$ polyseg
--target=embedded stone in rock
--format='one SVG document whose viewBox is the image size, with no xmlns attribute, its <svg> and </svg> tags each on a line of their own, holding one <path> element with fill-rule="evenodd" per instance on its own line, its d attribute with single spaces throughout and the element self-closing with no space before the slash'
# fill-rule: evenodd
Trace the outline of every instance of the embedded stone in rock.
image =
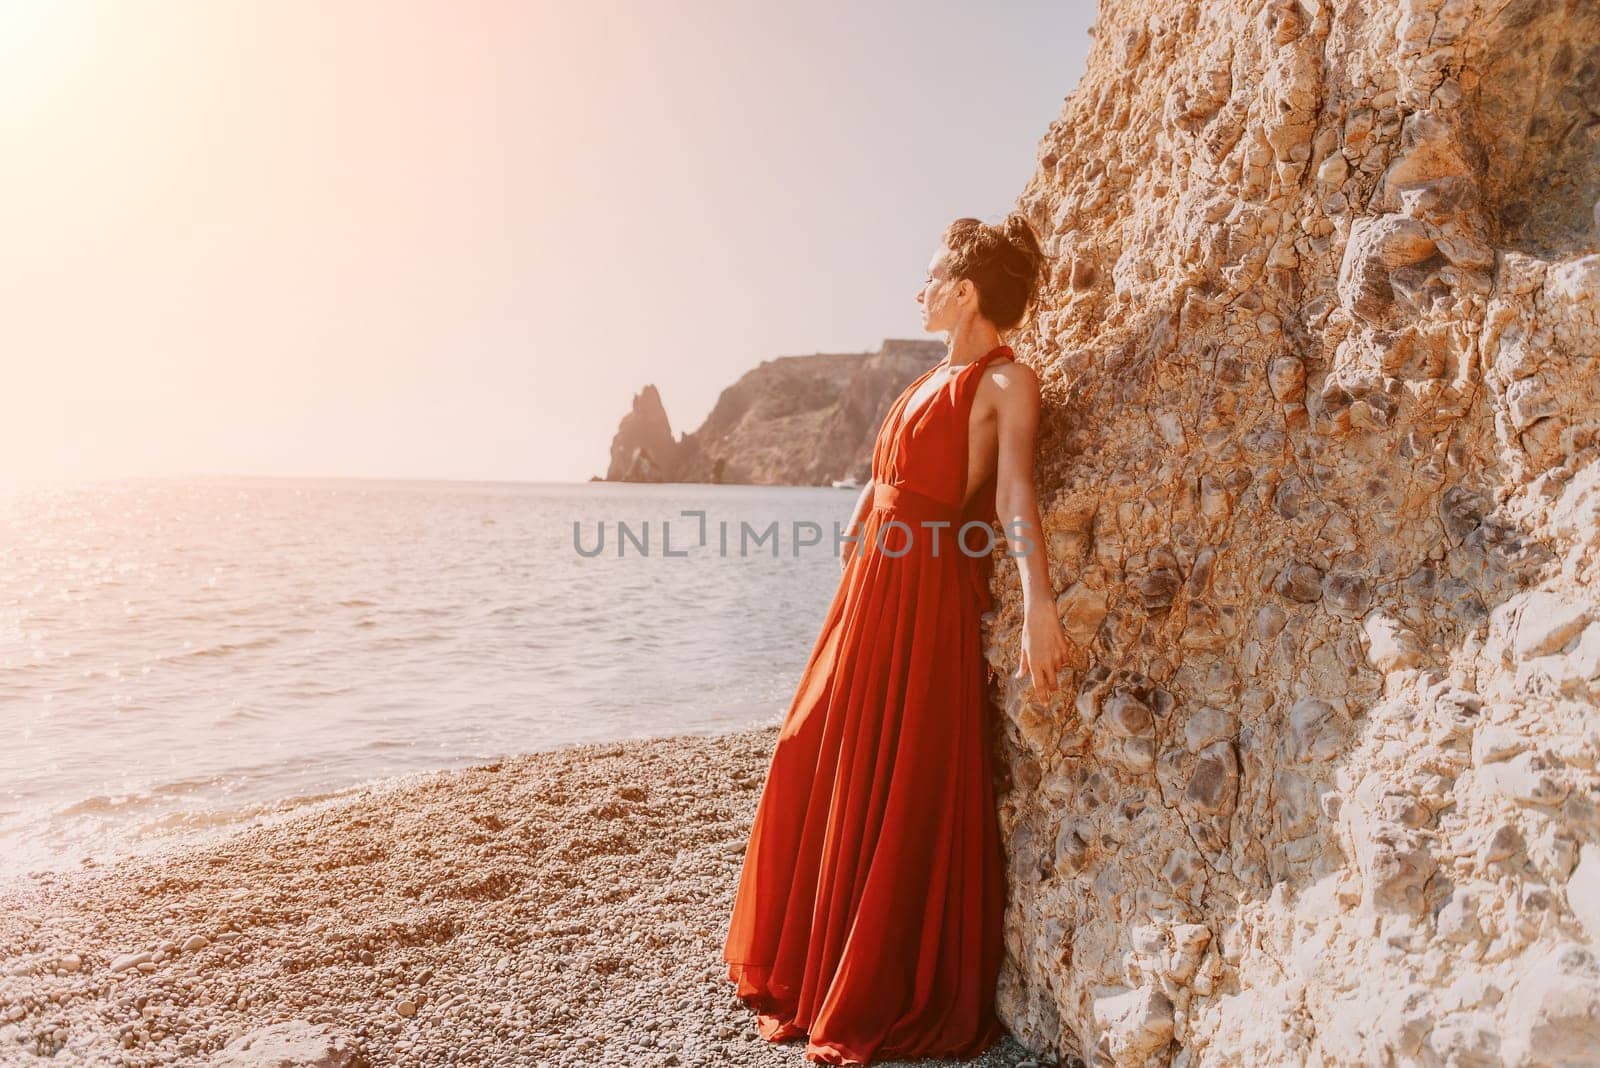
<svg viewBox="0 0 1600 1068">
<path fill-rule="evenodd" d="M 1509 995 L 1504 1015 L 1506 1026 L 1503 1049 L 1508 1064 L 1551 1065 L 1592 1065 L 1600 1063 L 1600 974 L 1592 949 L 1570 944 L 1528 962 L 1522 976 Z"/>
<path fill-rule="evenodd" d="M 1330 611 L 1347 618 L 1354 618 L 1363 614 L 1369 606 L 1371 595 L 1370 581 L 1364 575 L 1335 573 L 1328 575 L 1324 582 L 1324 601 Z"/>
<path fill-rule="evenodd" d="M 1456 543 L 1462 542 L 1481 525 L 1486 506 L 1482 499 L 1469 489 L 1457 485 L 1446 490 L 1441 499 L 1439 506 L 1440 517 L 1445 527 L 1447 535 Z"/>
<path fill-rule="evenodd" d="M 1471 182 L 1472 169 L 1464 159 L 1463 151 L 1450 124 L 1434 113 L 1420 110 L 1407 116 L 1401 130 L 1402 150 L 1384 173 L 1380 186 L 1381 207 L 1391 211 L 1402 207 L 1401 198 L 1408 191 L 1426 188 L 1439 181 L 1451 178 Z"/>
<path fill-rule="evenodd" d="M 1211 815 L 1232 809 L 1238 788 L 1238 763 L 1231 742 L 1216 742 L 1200 753 L 1184 795 L 1186 801 L 1202 814 Z"/>
<path fill-rule="evenodd" d="M 1528 591 L 1513 596 L 1495 609 L 1491 616 L 1490 647 L 1505 663 L 1557 653 L 1590 622 L 1595 611 L 1593 607 L 1542 591 Z"/>
<path fill-rule="evenodd" d="M 1170 568 L 1157 567 L 1131 579 L 1130 585 L 1146 609 L 1154 611 L 1170 607 L 1177 592 L 1182 584 L 1178 574 Z"/>
<path fill-rule="evenodd" d="M 1502 1037 L 1494 1016 L 1483 1012 L 1464 1012 L 1437 1020 L 1428 1035 L 1427 1042 L 1432 1056 L 1425 1059 L 1423 1063 L 1462 1065 L 1498 1066 L 1510 1063 L 1503 1059 L 1501 1047 Z"/>
<path fill-rule="evenodd" d="M 1317 602 L 1322 597 L 1322 571 L 1311 565 L 1297 562 L 1292 563 L 1283 570 L 1273 584 L 1274 592 L 1291 600 L 1303 603 Z"/>
<path fill-rule="evenodd" d="M 1479 900 L 1478 895 L 1458 886 L 1438 913 L 1435 920 L 1437 934 L 1441 939 L 1454 944 L 1466 944 L 1482 939 L 1483 935 L 1478 916 Z"/>
<path fill-rule="evenodd" d="M 1190 752 L 1197 753 L 1214 742 L 1234 737 L 1238 730 L 1237 716 L 1213 707 L 1202 707 L 1189 716 L 1183 727 L 1185 746 Z"/>
<path fill-rule="evenodd" d="M 1068 638 L 1079 645 L 1088 645 L 1093 639 L 1107 613 L 1108 597 L 1106 591 L 1090 589 L 1080 582 L 1075 584 L 1057 599 L 1057 609 Z"/>
<path fill-rule="evenodd" d="M 1102 727 L 1121 737 L 1136 737 L 1148 734 L 1153 728 L 1153 718 L 1150 708 L 1131 693 L 1116 692 L 1103 703 L 1100 722 Z"/>
<path fill-rule="evenodd" d="M 1275 637 L 1283 629 L 1287 621 L 1287 615 L 1279 605 L 1270 603 L 1263 605 L 1258 609 L 1253 622 L 1253 633 L 1256 638 L 1267 640 Z"/>
<path fill-rule="evenodd" d="M 1566 888 L 1566 895 L 1569 906 L 1592 942 L 1600 946 L 1600 845 L 1586 843 L 1580 849 L 1578 862 L 1568 880 Z"/>
<path fill-rule="evenodd" d="M 1458 688 L 1451 688 L 1440 693 L 1435 701 L 1435 707 L 1438 712 L 1456 731 L 1469 733 L 1477 728 L 1482 707 L 1482 700 L 1477 694 Z"/>
<path fill-rule="evenodd" d="M 1205 519 L 1214 522 L 1222 522 L 1232 513 L 1232 497 L 1225 484 L 1213 476 L 1207 475 L 1201 479 L 1200 512 Z M 1198 579 L 1199 570 L 1197 566 L 1197 573 L 1190 578 L 1189 585 L 1192 592 L 1200 592 L 1203 588 L 1203 583 Z M 1214 550 L 1206 551 L 1214 556 Z"/>
<path fill-rule="evenodd" d="M 1303 698 L 1292 707 L 1289 717 L 1293 741 L 1295 759 L 1301 762 L 1327 759 L 1336 755 L 1344 743 L 1348 730 L 1343 714 L 1328 702 L 1315 698 Z"/>
<path fill-rule="evenodd" d="M 1288 475 L 1279 483 L 1273 495 L 1272 502 L 1274 510 L 1285 519 L 1295 519 L 1300 515 L 1305 491 L 1304 482 L 1296 476 Z"/>
<path fill-rule="evenodd" d="M 1423 889 L 1435 869 L 1426 838 L 1413 829 L 1378 819 L 1353 814 L 1351 821 L 1351 835 L 1355 848 L 1357 865 L 1362 875 L 1364 891 L 1363 903 L 1367 907 L 1418 915 L 1424 907 Z"/>
<path fill-rule="evenodd" d="M 1504 726 L 1489 726 L 1481 729 L 1474 734 L 1471 753 L 1473 763 L 1479 767 L 1496 762 L 1509 759 L 1527 750 L 1530 746 L 1528 739 L 1521 733 Z"/>
<path fill-rule="evenodd" d="M 1096 848 L 1098 837 L 1092 823 L 1084 820 L 1063 825 L 1055 843 L 1055 859 L 1058 870 L 1065 873 L 1081 870 Z"/>
<path fill-rule="evenodd" d="M 1274 398 L 1284 404 L 1299 403 L 1303 401 L 1305 389 L 1305 365 L 1300 359 L 1293 357 L 1280 357 L 1273 361 L 1269 375 L 1269 382 Z"/>
<path fill-rule="evenodd" d="M 1100 751 L 1101 758 L 1129 772 L 1140 773 L 1149 771 L 1155 765 L 1155 743 L 1151 737 L 1116 737 L 1109 740 Z"/>
<path fill-rule="evenodd" d="M 1173 1006 L 1169 998 L 1159 990 L 1151 987 L 1144 987 L 1121 994 L 1098 998 L 1094 1002 L 1093 1011 L 1096 1024 L 1106 1035 L 1109 1051 L 1117 1064 L 1136 1064 L 1171 1041 L 1174 1030 Z"/>
<path fill-rule="evenodd" d="M 1194 975 L 1213 936 L 1209 928 L 1198 924 L 1176 924 L 1171 929 L 1172 949 L 1166 965 L 1167 977 L 1178 983 L 1187 983 Z"/>
<path fill-rule="evenodd" d="M 1486 867 L 1494 863 L 1519 857 L 1525 848 L 1525 841 L 1521 833 L 1514 824 L 1506 823 L 1498 826 L 1487 835 L 1478 854 L 1478 863 Z"/>
<path fill-rule="evenodd" d="M 1395 269 L 1423 262 L 1436 254 L 1437 248 L 1421 221 L 1399 215 L 1359 219 L 1353 224 L 1339 273 L 1337 288 L 1343 305 L 1361 321 L 1378 326 L 1391 325 L 1396 318 L 1391 274 Z"/>
<path fill-rule="evenodd" d="M 1368 615 L 1364 624 L 1368 660 L 1377 669 L 1385 673 L 1417 666 L 1422 660 L 1421 646 L 1414 632 L 1393 617 L 1379 610 Z"/>
<path fill-rule="evenodd" d="M 1099 717 L 1104 699 L 1109 689 L 1110 670 L 1101 665 L 1089 670 L 1085 675 L 1074 705 L 1084 725 L 1093 724 Z"/>
<path fill-rule="evenodd" d="M 1563 410 L 1563 402 L 1559 394 L 1560 384 L 1542 375 L 1536 375 L 1519 380 L 1507 387 L 1506 398 L 1512 426 L 1519 430 L 1526 430 L 1541 420 L 1557 415 Z"/>
<path fill-rule="evenodd" d="M 1553 806 L 1564 800 L 1570 789 L 1570 784 L 1560 777 L 1547 759 L 1537 753 L 1525 752 L 1509 760 L 1492 764 L 1482 769 L 1481 774 L 1502 794 L 1517 801 L 1544 806 Z"/>
</svg>

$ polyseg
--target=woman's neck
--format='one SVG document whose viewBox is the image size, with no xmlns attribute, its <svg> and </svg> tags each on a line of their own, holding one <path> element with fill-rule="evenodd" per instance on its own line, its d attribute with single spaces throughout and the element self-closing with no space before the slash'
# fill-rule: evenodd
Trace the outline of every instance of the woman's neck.
<svg viewBox="0 0 1600 1068">
<path fill-rule="evenodd" d="M 947 332 L 947 349 L 946 362 L 952 366 L 960 366 L 982 357 L 1003 343 L 993 325 L 984 320 L 975 320 Z"/>
</svg>

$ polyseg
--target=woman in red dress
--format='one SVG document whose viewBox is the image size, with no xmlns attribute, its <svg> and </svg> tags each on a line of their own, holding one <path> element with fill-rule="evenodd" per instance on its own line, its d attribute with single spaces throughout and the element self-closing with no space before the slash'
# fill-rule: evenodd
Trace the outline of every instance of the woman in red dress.
<svg viewBox="0 0 1600 1068">
<path fill-rule="evenodd" d="M 974 1057 L 1002 1034 L 993 997 L 1001 961 L 1006 879 L 989 759 L 991 715 L 980 643 L 980 616 L 993 605 L 989 587 L 993 545 L 1004 543 L 1019 565 L 1025 601 L 1019 672 L 1047 700 L 1068 650 L 1054 601 L 1032 476 L 1032 453 L 1039 401 L 1037 378 L 998 337 L 1020 323 L 1034 295 L 1043 255 L 1027 218 L 1014 212 L 998 227 L 965 217 L 949 225 L 918 297 L 926 332 L 945 331 L 948 355 L 909 385 L 891 408 L 875 442 L 871 477 L 850 520 L 856 542 L 842 554 L 844 572 L 781 728 L 749 838 L 722 956 L 739 995 L 756 1011 L 760 1035 L 774 1043 L 806 1035 L 805 1058 L 827 1064 L 868 1064 L 882 1058 Z M 1003 540 L 991 524 L 1004 517 Z"/>
</svg>

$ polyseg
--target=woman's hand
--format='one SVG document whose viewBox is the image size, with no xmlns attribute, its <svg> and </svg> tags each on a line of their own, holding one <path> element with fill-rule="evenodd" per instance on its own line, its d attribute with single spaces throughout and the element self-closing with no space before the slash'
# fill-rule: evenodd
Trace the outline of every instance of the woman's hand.
<svg viewBox="0 0 1600 1068">
<path fill-rule="evenodd" d="M 1068 664 L 1069 655 L 1068 641 L 1053 602 L 1046 599 L 1041 606 L 1029 606 L 1024 623 L 1017 678 L 1027 678 L 1030 674 L 1034 690 L 1040 701 L 1050 701 L 1057 689 L 1057 673 Z"/>
</svg>

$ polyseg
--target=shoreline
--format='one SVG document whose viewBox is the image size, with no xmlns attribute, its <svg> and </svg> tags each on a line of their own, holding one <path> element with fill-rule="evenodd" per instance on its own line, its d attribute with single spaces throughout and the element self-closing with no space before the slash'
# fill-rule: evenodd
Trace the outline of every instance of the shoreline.
<svg viewBox="0 0 1600 1068">
<path fill-rule="evenodd" d="M 195 803 L 214 807 L 200 810 L 209 825 L 185 827 L 177 831 L 135 834 L 134 843 L 111 852 L 92 844 L 78 859 L 37 867 L 0 868 L 0 901 L 13 892 L 22 892 L 49 881 L 132 862 L 180 855 L 212 845 L 243 831 L 257 829 L 383 793 L 418 786 L 435 776 L 512 760 L 539 756 L 578 746 L 598 747 L 674 737 L 713 736 L 759 730 L 781 724 L 784 707 L 773 701 L 774 711 L 740 721 L 711 726 L 686 727 L 657 733 L 609 736 L 549 742 L 530 749 L 450 759 L 435 766 L 379 773 L 368 778 L 337 781 L 304 793 L 273 794 L 245 801 L 232 808 L 215 807 L 215 797 L 201 796 Z M 1 837 L 0 850 L 8 843 Z"/>
<path fill-rule="evenodd" d="M 0 1064 L 257 1065 L 270 1048 L 298 1063 L 334 1065 L 803 1065 L 803 1039 L 775 1045 L 758 1038 L 752 1012 L 734 997 L 719 954 L 750 823 L 779 727 L 774 726 L 573 744 L 486 764 L 379 781 L 327 802 L 222 836 L 73 871 L 33 873 L 0 888 Z M 976 1060 L 922 1063 L 1012 1066 L 1029 1056 L 1009 1035 Z"/>
</svg>

